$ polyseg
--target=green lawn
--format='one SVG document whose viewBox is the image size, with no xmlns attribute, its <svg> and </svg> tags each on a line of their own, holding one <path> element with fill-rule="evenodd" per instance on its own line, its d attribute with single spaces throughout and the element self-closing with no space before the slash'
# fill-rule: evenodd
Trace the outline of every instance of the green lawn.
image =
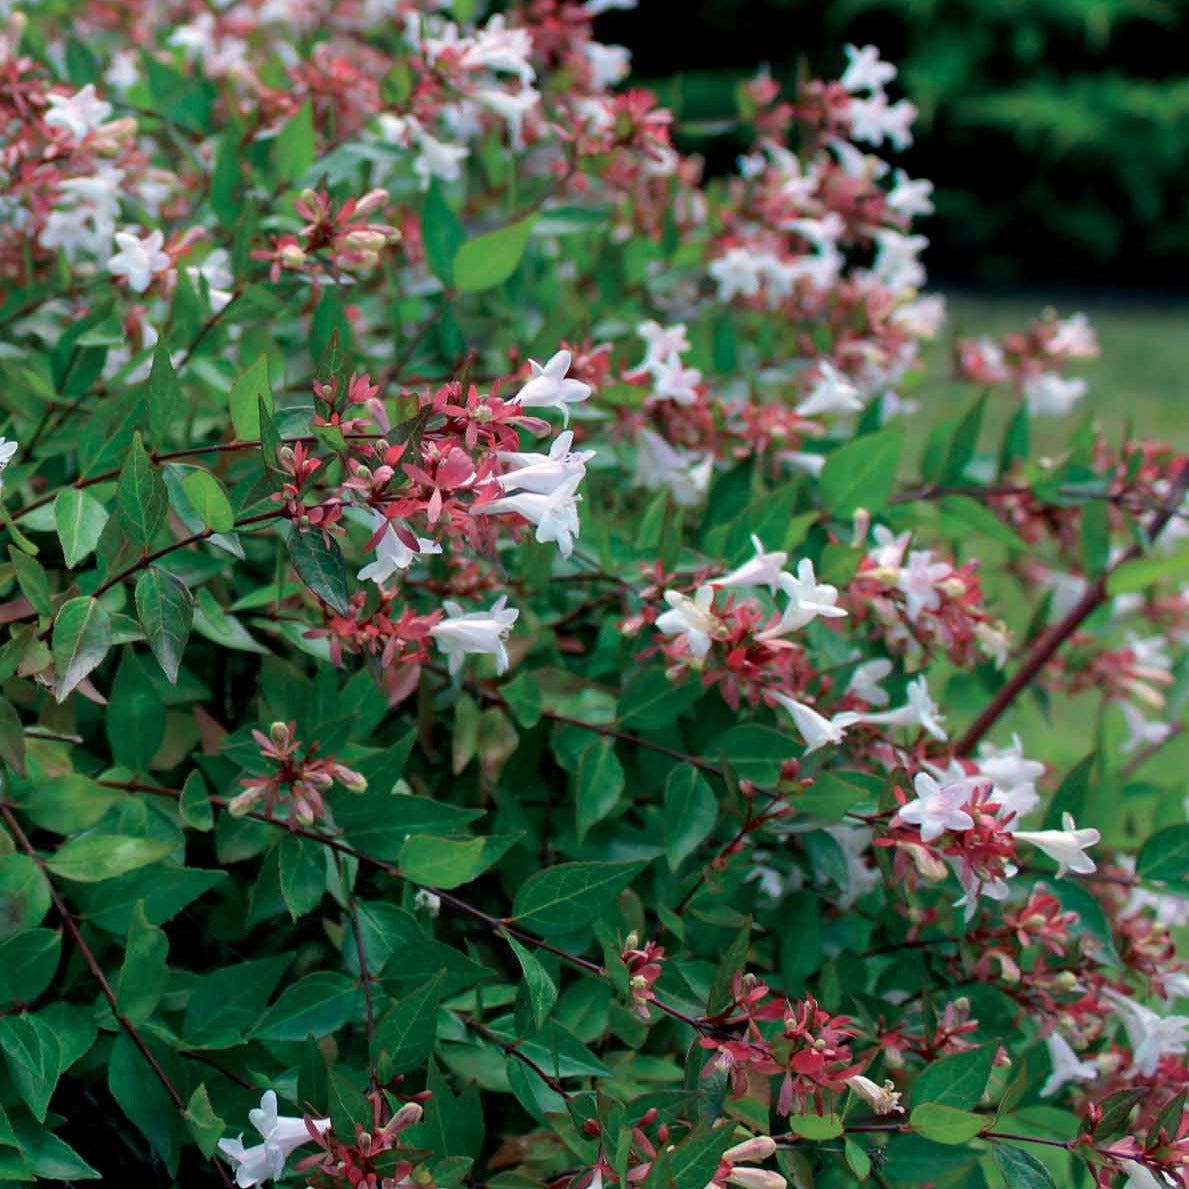
<svg viewBox="0 0 1189 1189">
<path fill-rule="evenodd" d="M 1085 377 L 1090 387 L 1081 407 L 1098 418 L 1112 438 L 1127 428 L 1129 421 L 1138 436 L 1165 438 L 1182 448 L 1189 448 L 1189 302 L 1160 302 L 1108 297 L 980 296 L 968 292 L 948 296 L 950 332 L 973 337 L 984 334 L 995 336 L 1026 326 L 1049 304 L 1065 317 L 1079 310 L 1085 312 L 1097 330 L 1102 350 L 1099 360 L 1079 362 L 1069 371 Z M 942 414 L 944 396 L 926 393 L 923 399 L 938 405 L 937 414 Z M 940 354 L 948 350 L 948 342 L 938 348 Z"/>
</svg>

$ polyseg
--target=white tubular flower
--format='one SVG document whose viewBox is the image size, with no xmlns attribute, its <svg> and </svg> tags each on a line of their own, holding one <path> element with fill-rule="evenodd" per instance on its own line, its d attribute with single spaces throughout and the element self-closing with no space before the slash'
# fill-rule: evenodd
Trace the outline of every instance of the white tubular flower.
<svg viewBox="0 0 1189 1189">
<path fill-rule="evenodd" d="M 897 584 L 906 599 L 906 613 L 910 621 L 915 622 L 923 611 L 936 611 L 940 606 L 942 598 L 937 585 L 950 575 L 952 567 L 942 562 L 933 562 L 931 550 L 914 550 L 909 555 L 908 565 L 901 570 Z"/>
<path fill-rule="evenodd" d="M 1077 829 L 1072 814 L 1062 813 L 1062 830 L 1016 831 L 1014 835 L 1015 839 L 1035 846 L 1058 863 L 1057 877 L 1062 877 L 1071 871 L 1082 875 L 1096 871 L 1096 863 L 1084 853 L 1087 848 L 1098 843 L 1101 838 L 1100 832 L 1093 828 Z"/>
<path fill-rule="evenodd" d="M 1115 1006 L 1125 1028 L 1137 1067 L 1146 1077 L 1155 1074 L 1159 1062 L 1166 1055 L 1181 1057 L 1189 1044 L 1189 1017 L 1179 1015 L 1163 1016 L 1127 996 L 1108 988 L 1103 993 Z"/>
<path fill-rule="evenodd" d="M 721 624 L 712 611 L 715 590 L 709 585 L 701 585 L 697 590 L 693 599 L 677 591 L 666 591 L 663 596 L 670 609 L 658 616 L 654 626 L 665 635 L 684 635 L 691 656 L 699 661 L 705 658 L 710 649 L 713 639 L 721 632 Z"/>
<path fill-rule="evenodd" d="M 807 397 L 794 408 L 801 417 L 812 417 L 830 414 L 842 414 L 858 412 L 863 409 L 864 403 L 860 391 L 851 380 L 825 359 L 817 364 L 818 379 Z"/>
<path fill-rule="evenodd" d="M 878 48 L 870 44 L 861 48 L 847 43 L 844 47 L 848 65 L 839 82 L 843 89 L 853 94 L 866 91 L 871 92 L 880 92 L 897 76 L 897 67 L 893 64 L 881 60 Z"/>
<path fill-rule="evenodd" d="M 1153 746 L 1163 743 L 1172 734 L 1173 728 L 1170 723 L 1146 719 L 1140 710 L 1130 703 L 1124 702 L 1119 705 L 1128 728 L 1129 738 L 1121 745 L 1121 750 L 1125 755 L 1142 747 Z"/>
<path fill-rule="evenodd" d="M 1056 322 L 1055 332 L 1046 347 L 1048 353 L 1066 358 L 1096 358 L 1099 354 L 1099 346 L 1095 332 L 1085 313 L 1077 312 L 1067 319 Z"/>
<path fill-rule="evenodd" d="M 1082 379 L 1074 377 L 1067 378 L 1052 372 L 1045 372 L 1025 378 L 1022 388 L 1030 413 L 1034 415 L 1060 417 L 1068 414 L 1087 392 L 1087 383 Z"/>
<path fill-rule="evenodd" d="M 909 219 L 919 216 L 926 216 L 933 213 L 934 207 L 931 197 L 934 189 L 933 183 L 927 180 L 911 180 L 904 171 L 898 169 L 895 173 L 895 186 L 887 195 L 886 201 L 889 208 L 899 215 Z"/>
<path fill-rule="evenodd" d="M 771 692 L 769 696 L 790 714 L 797 730 L 807 744 L 805 755 L 809 755 L 824 746 L 840 744 L 845 736 L 845 728 L 857 721 L 857 716 L 847 713 L 835 715 L 833 719 L 827 719 L 811 707 L 781 692 Z"/>
<path fill-rule="evenodd" d="M 423 888 L 417 891 L 413 898 L 414 909 L 425 911 L 429 917 L 436 919 L 440 913 L 441 901 L 439 895 Z"/>
<path fill-rule="evenodd" d="M 0 437 L 0 491 L 3 487 L 3 473 L 19 448 L 19 444 L 15 441 L 10 441 L 3 437 Z"/>
<path fill-rule="evenodd" d="M 314 1140 L 304 1118 L 278 1115 L 277 1095 L 270 1089 L 262 1097 L 261 1106 L 249 1111 L 249 1120 L 263 1138 L 264 1143 L 248 1148 L 244 1147 L 241 1136 L 234 1140 L 225 1139 L 219 1140 L 219 1148 L 236 1167 L 236 1184 L 244 1189 L 260 1184 L 269 1178 L 278 1179 L 283 1175 L 285 1161 L 297 1148 Z M 311 1119 L 312 1126 L 318 1134 L 325 1133 L 331 1126 L 330 1119 Z"/>
<path fill-rule="evenodd" d="M 795 575 L 787 572 L 780 574 L 778 580 L 781 588 L 790 600 L 776 626 L 758 634 L 757 639 L 772 639 L 803 628 L 818 617 L 831 618 L 841 618 L 848 614 L 844 609 L 837 606 L 838 590 L 833 585 L 818 583 L 812 561 L 804 558 L 798 564 Z"/>
<path fill-rule="evenodd" d="M 382 526 L 386 529 L 375 547 L 376 558 L 358 571 L 357 577 L 359 581 L 373 581 L 381 587 L 397 572 L 407 570 L 411 564 L 422 556 L 442 553 L 441 545 L 430 539 L 415 537 L 417 549 L 413 549 L 400 536 L 391 522 L 373 510 L 372 515 L 374 530 L 378 531 Z"/>
<path fill-rule="evenodd" d="M 1121 1189 L 1170 1189 L 1167 1183 L 1158 1178 L 1148 1168 L 1134 1160 L 1121 1160 L 1118 1166 L 1129 1176 Z"/>
<path fill-rule="evenodd" d="M 712 585 L 720 588 L 739 589 L 766 586 L 774 594 L 776 590 L 788 555 L 783 551 L 766 552 L 763 543 L 754 533 L 750 538 L 757 555 L 722 577 L 712 580 Z"/>
<path fill-rule="evenodd" d="M 535 88 L 528 86 L 515 93 L 497 88 L 480 88 L 472 92 L 471 97 L 503 119 L 508 126 L 510 137 L 514 145 L 520 146 L 524 121 L 530 112 L 539 105 L 541 94 Z"/>
<path fill-rule="evenodd" d="M 845 1084 L 857 1095 L 870 1105 L 878 1116 L 904 1112 L 900 1103 L 901 1094 L 895 1090 L 893 1081 L 887 1080 L 881 1086 L 861 1074 L 847 1078 Z"/>
<path fill-rule="evenodd" d="M 560 486 L 576 476 L 580 478 L 585 474 L 585 463 L 595 456 L 595 450 L 572 452 L 573 432 L 568 430 L 558 435 L 547 454 L 527 452 L 497 452 L 499 461 L 513 469 L 494 477 L 503 490 L 515 489 L 547 495 L 551 494 Z"/>
<path fill-rule="evenodd" d="M 581 498 L 576 492 L 585 471 L 570 477 L 547 494 L 530 491 L 521 491 L 476 507 L 475 512 L 493 516 L 502 513 L 517 513 L 536 526 L 535 539 L 540 543 L 555 542 L 562 556 L 567 558 L 572 554 L 574 541 L 581 533 L 576 504 Z"/>
<path fill-rule="evenodd" d="M 864 662 L 856 667 L 848 684 L 846 692 L 852 694 L 872 706 L 886 706 L 890 700 L 887 691 L 879 684 L 889 676 L 893 668 L 892 662 L 886 658 L 877 658 Z"/>
<path fill-rule="evenodd" d="M 707 1184 L 706 1189 L 720 1189 L 727 1184 L 737 1185 L 744 1189 L 785 1189 L 787 1182 L 779 1173 L 763 1169 L 739 1166 L 768 1159 L 776 1152 L 776 1145 L 770 1136 L 757 1136 L 735 1145 L 727 1150 L 722 1157 L 722 1162 L 730 1166 L 730 1171 L 721 1176 L 717 1176 Z"/>
<path fill-rule="evenodd" d="M 592 393 L 591 386 L 578 380 L 565 378 L 572 361 L 571 353 L 565 349 L 557 351 L 543 366 L 530 359 L 533 376 L 509 402 L 525 408 L 553 408 L 562 410 L 564 420 L 568 425 L 569 405 L 586 401 Z"/>
<path fill-rule="evenodd" d="M 931 842 L 947 831 L 962 832 L 974 828 L 974 820 L 963 808 L 969 801 L 977 780 L 963 779 L 942 785 L 928 773 L 921 772 L 913 779 L 917 799 L 901 807 L 896 814 L 899 819 L 919 828 L 922 842 Z"/>
<path fill-rule="evenodd" d="M 698 369 L 685 367 L 678 356 L 671 355 L 654 369 L 655 388 L 653 396 L 657 399 L 669 399 L 682 406 L 692 405 L 698 399 L 697 385 L 701 382 L 702 374 Z"/>
<path fill-rule="evenodd" d="M 531 83 L 535 77 L 535 72 L 530 60 L 533 48 L 532 37 L 526 28 L 508 29 L 502 13 L 491 17 L 484 28 L 478 31 L 474 41 L 462 54 L 460 64 L 467 69 L 483 68 L 515 74 L 526 84 Z"/>
<path fill-rule="evenodd" d="M 1050 1097 L 1070 1081 L 1086 1082 L 1096 1080 L 1099 1075 L 1097 1067 L 1092 1063 L 1080 1060 L 1070 1045 L 1059 1033 L 1054 1031 L 1045 1040 L 1052 1067 L 1052 1071 L 1040 1090 L 1040 1097 Z"/>
<path fill-rule="evenodd" d="M 47 96 L 49 107 L 43 120 L 49 126 L 63 129 L 74 143 L 80 143 L 92 132 L 99 128 L 113 112 L 112 105 L 96 97 L 95 84 L 89 83 L 72 95 L 51 94 Z"/>
<path fill-rule="evenodd" d="M 646 342 L 646 354 L 644 359 L 635 371 L 653 374 L 674 356 L 679 356 L 690 349 L 690 344 L 685 323 L 677 323 L 666 328 L 654 320 L 648 320 L 636 325 L 636 333 Z"/>
<path fill-rule="evenodd" d="M 767 266 L 767 256 L 742 247 L 732 247 L 724 255 L 713 260 L 706 270 L 719 286 L 719 300 L 728 301 L 737 296 L 754 297 L 759 295 L 765 270 Z"/>
<path fill-rule="evenodd" d="M 163 251 L 164 236 L 162 230 L 153 230 L 142 239 L 133 231 L 116 232 L 115 241 L 120 250 L 108 260 L 108 269 L 113 275 L 125 277 L 131 291 L 139 294 L 147 290 L 156 276 L 168 270 L 172 264 L 170 256 Z"/>
<path fill-rule="evenodd" d="M 471 152 L 467 146 L 444 142 L 418 127 L 416 132 L 419 151 L 414 163 L 414 171 L 420 180 L 422 189 L 427 189 L 435 177 L 443 181 L 458 181 L 462 176 L 463 164 Z"/>
<path fill-rule="evenodd" d="M 709 453 L 701 457 L 694 452 L 674 447 L 660 435 L 649 429 L 641 429 L 635 439 L 637 447 L 636 474 L 639 482 L 649 490 L 668 488 L 676 505 L 686 507 L 699 505 L 704 499 L 709 488 L 713 473 L 714 457 Z"/>
<path fill-rule="evenodd" d="M 631 52 L 626 47 L 618 45 L 607 45 L 592 41 L 585 44 L 583 50 L 592 74 L 595 87 L 601 89 L 611 87 L 623 80 L 631 71 Z"/>
<path fill-rule="evenodd" d="M 465 613 L 459 604 L 448 600 L 443 604 L 448 616 L 430 629 L 430 634 L 447 655 L 449 672 L 453 674 L 459 672 L 466 654 L 495 655 L 498 673 L 502 674 L 508 667 L 509 661 L 504 642 L 519 615 L 519 610 L 506 608 L 507 598 L 502 595 L 488 611 Z"/>
<path fill-rule="evenodd" d="M 894 726 L 921 727 L 940 741 L 946 741 L 948 737 L 942 725 L 944 718 L 929 693 L 926 678 L 922 676 L 909 683 L 906 692 L 909 702 L 895 710 L 860 716 L 865 723 Z"/>
</svg>

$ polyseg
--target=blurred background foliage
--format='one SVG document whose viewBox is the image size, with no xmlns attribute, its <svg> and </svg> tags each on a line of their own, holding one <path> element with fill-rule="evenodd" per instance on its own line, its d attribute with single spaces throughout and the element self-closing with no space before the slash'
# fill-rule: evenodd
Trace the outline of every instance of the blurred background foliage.
<svg viewBox="0 0 1189 1189">
<path fill-rule="evenodd" d="M 829 78 L 841 72 L 843 42 L 873 43 L 902 68 L 898 84 L 921 109 L 917 144 L 902 160 L 909 174 L 936 182 L 937 215 L 929 222 L 931 275 L 947 287 L 1052 284 L 1183 290 L 1189 246 L 1189 0 L 642 0 L 638 11 L 602 17 L 600 37 L 632 48 L 638 78 L 656 89 L 683 120 L 682 147 L 704 154 L 711 172 L 726 172 L 746 144 L 722 118 L 733 113 L 736 82 L 765 60 L 776 78 L 790 85 L 805 68 Z"/>
</svg>

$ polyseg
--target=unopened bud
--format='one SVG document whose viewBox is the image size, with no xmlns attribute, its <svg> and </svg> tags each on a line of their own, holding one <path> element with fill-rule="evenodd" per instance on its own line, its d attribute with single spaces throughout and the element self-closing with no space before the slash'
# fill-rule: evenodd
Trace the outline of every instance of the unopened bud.
<svg viewBox="0 0 1189 1189">
<path fill-rule="evenodd" d="M 284 722 L 278 721 L 271 724 L 269 728 L 269 737 L 273 744 L 278 748 L 284 748 L 290 745 L 292 739 L 292 735 L 288 724 Z"/>
<path fill-rule="evenodd" d="M 228 811 L 233 817 L 240 818 L 251 812 L 258 799 L 259 795 L 254 788 L 240 793 L 231 800 L 228 805 Z"/>
<path fill-rule="evenodd" d="M 421 1121 L 424 1113 L 423 1107 L 419 1103 L 411 1102 L 403 1105 L 392 1118 L 387 1126 L 386 1130 L 393 1132 L 415 1125 Z"/>
<path fill-rule="evenodd" d="M 770 1157 L 775 1153 L 777 1145 L 770 1136 L 755 1136 L 728 1149 L 723 1154 L 722 1159 L 730 1163 L 753 1162 L 761 1161 Z"/>
<path fill-rule="evenodd" d="M 389 195 L 387 189 L 377 188 L 370 191 L 358 200 L 355 207 L 354 214 L 357 218 L 369 215 L 384 207 L 389 202 Z"/>
<path fill-rule="evenodd" d="M 306 262 L 306 254 L 297 244 L 287 244 L 279 251 L 279 258 L 282 265 L 287 268 L 296 269 L 303 267 Z"/>
<path fill-rule="evenodd" d="M 361 793 L 366 791 L 368 787 L 368 782 L 362 774 L 356 771 L 342 766 L 337 766 L 335 774 L 340 784 L 349 791 L 356 793 Z"/>
<path fill-rule="evenodd" d="M 633 930 L 626 937 L 624 943 L 624 950 L 636 950 L 639 946 L 639 935 L 637 931 Z"/>
<path fill-rule="evenodd" d="M 964 597 L 967 592 L 966 584 L 959 578 L 955 576 L 950 576 L 937 584 L 938 589 L 951 598 L 958 599 Z"/>
</svg>

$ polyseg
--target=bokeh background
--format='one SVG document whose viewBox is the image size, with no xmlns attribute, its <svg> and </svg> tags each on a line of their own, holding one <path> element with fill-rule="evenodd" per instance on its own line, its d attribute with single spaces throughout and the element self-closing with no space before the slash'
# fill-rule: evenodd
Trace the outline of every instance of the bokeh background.
<svg viewBox="0 0 1189 1189">
<path fill-rule="evenodd" d="M 801 69 L 834 78 L 844 66 L 843 43 L 874 44 L 902 69 L 896 87 L 921 110 L 916 143 L 901 159 L 910 175 L 934 180 L 937 212 L 923 227 L 933 242 L 927 257 L 932 286 L 948 294 L 955 321 L 970 331 L 997 333 L 1024 324 L 1045 304 L 1087 311 L 1098 326 L 1104 357 L 1084 371 L 1092 386 L 1087 408 L 1119 426 L 1139 409 L 1146 430 L 1189 444 L 1183 413 L 1189 394 L 1189 0 L 641 0 L 635 12 L 610 12 L 599 19 L 600 38 L 632 48 L 636 78 L 659 92 L 681 117 L 681 147 L 703 154 L 710 172 L 725 173 L 746 146 L 735 130 L 713 126 L 733 112 L 736 83 L 765 61 L 776 79 L 792 84 Z"/>
</svg>

